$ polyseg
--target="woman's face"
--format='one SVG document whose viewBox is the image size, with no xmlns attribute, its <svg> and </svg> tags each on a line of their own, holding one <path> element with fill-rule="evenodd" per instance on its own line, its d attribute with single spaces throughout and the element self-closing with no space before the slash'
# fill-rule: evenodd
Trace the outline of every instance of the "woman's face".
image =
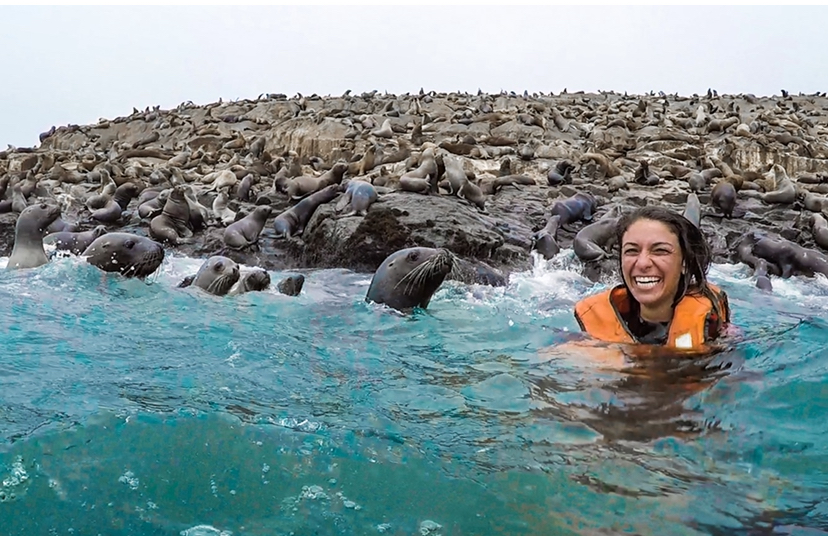
<svg viewBox="0 0 828 536">
<path fill-rule="evenodd" d="M 683 258 L 677 237 L 669 226 L 659 221 L 647 219 L 639 219 L 629 226 L 623 236 L 621 246 L 622 274 L 627 287 L 641 306 L 642 312 L 651 311 L 669 311 L 678 288 L 683 264 Z"/>
</svg>

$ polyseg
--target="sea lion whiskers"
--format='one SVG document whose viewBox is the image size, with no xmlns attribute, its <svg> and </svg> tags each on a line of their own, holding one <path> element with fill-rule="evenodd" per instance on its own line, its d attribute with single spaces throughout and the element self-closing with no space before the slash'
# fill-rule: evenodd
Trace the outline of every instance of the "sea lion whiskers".
<svg viewBox="0 0 828 536">
<path fill-rule="evenodd" d="M 154 265 L 161 258 L 163 258 L 163 250 L 156 250 L 143 255 L 139 260 L 126 266 L 121 273 L 128 277 L 133 277 L 144 278 L 157 271 L 157 267 L 150 272 L 147 268 Z"/>
<path fill-rule="evenodd" d="M 239 277 L 234 278 L 232 273 L 227 274 L 224 274 L 217 277 L 208 285 L 207 291 L 212 294 L 218 295 L 222 295 L 226 294 Z"/>
<path fill-rule="evenodd" d="M 433 276 L 442 272 L 449 273 L 455 269 L 457 265 L 455 256 L 449 250 L 441 249 L 438 253 L 416 267 L 400 279 L 395 288 L 404 283 L 405 283 L 405 293 L 410 295 L 412 290 L 417 288 Z"/>
<path fill-rule="evenodd" d="M 396 288 L 405 282 L 404 293 L 407 295 L 411 295 L 413 290 L 417 288 L 428 278 L 428 273 L 431 267 L 428 263 L 423 263 L 413 269 L 400 280 L 395 287 Z"/>
<path fill-rule="evenodd" d="M 142 277 L 138 278 L 147 285 L 151 285 L 156 283 L 160 277 L 161 272 L 160 265 L 157 269 L 147 276 Z"/>
</svg>

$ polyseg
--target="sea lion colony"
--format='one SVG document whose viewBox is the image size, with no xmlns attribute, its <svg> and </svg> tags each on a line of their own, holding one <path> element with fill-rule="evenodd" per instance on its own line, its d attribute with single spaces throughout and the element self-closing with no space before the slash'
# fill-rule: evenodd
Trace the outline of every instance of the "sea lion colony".
<svg viewBox="0 0 828 536">
<path fill-rule="evenodd" d="M 746 262 L 764 274 L 822 274 L 828 165 L 828 101 L 824 94 L 767 96 L 707 94 L 689 97 L 661 93 L 635 96 L 611 92 L 546 94 L 425 93 L 414 94 L 347 93 L 339 97 L 262 95 L 258 98 L 198 106 L 188 102 L 168 111 L 155 107 L 93 125 L 54 127 L 40 135 L 40 146 L 0 151 L 0 213 L 0 231 L 5 234 L 3 255 L 12 253 L 15 219 L 28 206 L 44 202 L 60 206 L 61 212 L 44 234 L 99 230 L 85 240 L 98 238 L 101 230 L 138 233 L 193 257 L 226 256 L 235 262 L 268 269 L 335 266 L 373 271 L 393 253 L 407 247 L 445 248 L 459 258 L 449 277 L 501 285 L 506 271 L 528 267 L 533 246 L 546 257 L 574 244 L 588 275 L 597 277 L 615 265 L 610 222 L 626 209 L 659 202 L 683 211 L 689 193 L 698 194 L 700 222 L 719 262 Z M 761 257 L 781 248 L 817 258 L 819 262 Z"/>
</svg>

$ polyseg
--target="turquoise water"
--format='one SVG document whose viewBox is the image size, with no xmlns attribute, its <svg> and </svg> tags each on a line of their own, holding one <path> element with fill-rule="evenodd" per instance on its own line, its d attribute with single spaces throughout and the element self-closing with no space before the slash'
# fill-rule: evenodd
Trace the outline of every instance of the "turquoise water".
<svg viewBox="0 0 828 536">
<path fill-rule="evenodd" d="M 774 296 L 755 291 L 745 266 L 715 266 L 710 277 L 730 295 L 735 320 L 747 339 L 709 362 L 673 363 L 643 376 L 594 369 L 576 357 L 544 361 L 538 350 L 566 339 L 577 327 L 571 312 L 575 300 L 599 288 L 578 276 L 570 253 L 512 278 L 509 287 L 496 289 L 446 282 L 426 310 L 405 317 L 363 301 L 371 276 L 339 270 L 308 271 L 304 291 L 297 299 L 271 292 L 221 298 L 174 286 L 199 267 L 201 260 L 170 257 L 148 283 L 105 274 L 74 259 L 62 259 L 32 271 L 0 272 L 0 340 L 5 351 L 0 361 L 0 535 L 73 534 L 187 535 L 540 534 L 757 534 L 808 534 L 795 527 L 828 528 L 828 284 L 824 279 L 777 281 Z"/>
</svg>

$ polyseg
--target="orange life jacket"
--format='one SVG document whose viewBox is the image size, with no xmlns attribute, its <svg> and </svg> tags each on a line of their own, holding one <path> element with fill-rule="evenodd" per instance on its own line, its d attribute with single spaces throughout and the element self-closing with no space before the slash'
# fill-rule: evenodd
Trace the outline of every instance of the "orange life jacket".
<svg viewBox="0 0 828 536">
<path fill-rule="evenodd" d="M 664 346 L 682 350 L 703 350 L 709 342 L 716 338 L 724 325 L 730 322 L 730 313 L 726 293 L 708 282 L 706 291 L 695 290 L 686 294 L 678 303 L 674 309 L 673 317 L 668 326 L 668 336 Z M 595 338 L 605 342 L 634 344 L 638 342 L 621 316 L 630 313 L 631 305 L 627 290 L 622 284 L 611 289 L 586 298 L 577 303 L 575 307 L 575 316 L 582 330 Z"/>
</svg>

